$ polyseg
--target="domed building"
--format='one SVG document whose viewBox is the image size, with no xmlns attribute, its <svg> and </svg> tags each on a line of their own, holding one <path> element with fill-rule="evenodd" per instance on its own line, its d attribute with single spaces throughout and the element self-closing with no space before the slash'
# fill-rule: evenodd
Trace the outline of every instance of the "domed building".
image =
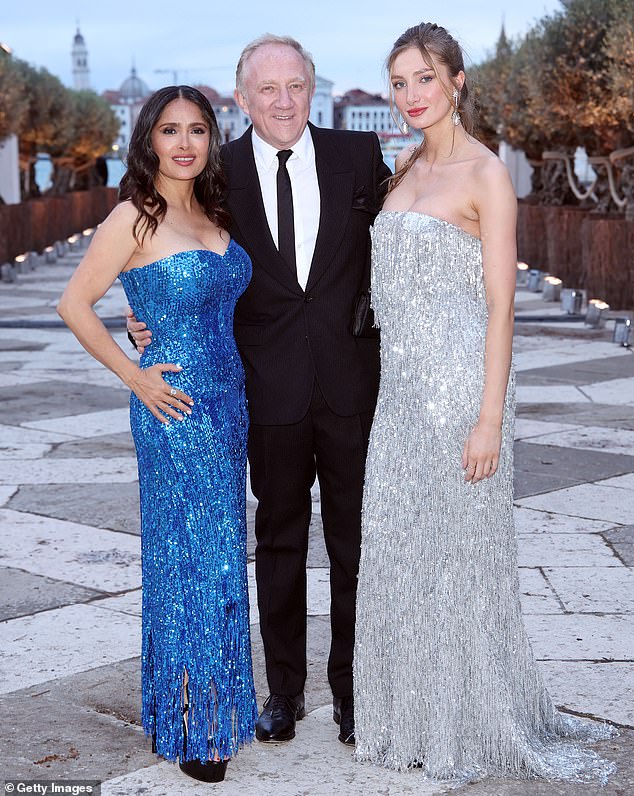
<svg viewBox="0 0 634 796">
<path fill-rule="evenodd" d="M 124 80 L 119 90 L 120 101 L 125 104 L 133 104 L 142 103 L 151 92 L 147 85 L 142 79 L 137 76 L 136 68 L 133 66 L 129 77 Z"/>
<path fill-rule="evenodd" d="M 135 66 L 132 66 L 130 74 L 122 83 L 118 90 L 106 90 L 102 96 L 107 100 L 120 122 L 120 126 L 117 145 L 121 154 L 126 155 L 131 134 L 140 110 L 146 99 L 152 92 L 145 82 L 138 76 Z"/>
</svg>

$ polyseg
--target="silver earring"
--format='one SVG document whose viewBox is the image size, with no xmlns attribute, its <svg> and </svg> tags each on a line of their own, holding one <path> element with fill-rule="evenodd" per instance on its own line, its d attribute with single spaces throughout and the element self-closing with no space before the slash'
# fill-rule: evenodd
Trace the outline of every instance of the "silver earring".
<svg viewBox="0 0 634 796">
<path fill-rule="evenodd" d="M 403 135 L 407 135 L 409 131 L 409 126 L 405 120 L 403 120 L 399 126 L 401 131 Z"/>
<path fill-rule="evenodd" d="M 458 109 L 459 105 L 460 94 L 458 90 L 454 88 L 453 95 L 454 105 L 454 109 L 451 115 L 452 123 L 456 126 L 460 124 L 461 122 L 460 114 Z"/>
</svg>

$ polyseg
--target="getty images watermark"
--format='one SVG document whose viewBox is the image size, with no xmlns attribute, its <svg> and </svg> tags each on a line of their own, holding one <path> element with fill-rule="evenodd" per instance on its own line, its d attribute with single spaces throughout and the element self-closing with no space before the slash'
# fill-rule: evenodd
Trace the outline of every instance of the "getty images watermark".
<svg viewBox="0 0 634 796">
<path fill-rule="evenodd" d="M 82 796 L 86 794 L 90 796 L 101 796 L 101 782 L 96 780 L 22 780 L 14 779 L 4 781 L 4 794 L 37 794 L 37 796 L 52 796 L 52 794 L 70 794 L 74 796 Z"/>
</svg>

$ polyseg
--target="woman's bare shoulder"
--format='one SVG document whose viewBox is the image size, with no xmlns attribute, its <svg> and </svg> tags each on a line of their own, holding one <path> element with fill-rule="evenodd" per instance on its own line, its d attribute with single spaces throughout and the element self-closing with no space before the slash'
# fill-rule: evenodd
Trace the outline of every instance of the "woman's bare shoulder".
<svg viewBox="0 0 634 796">
<path fill-rule="evenodd" d="M 418 145 L 414 143 L 408 145 L 398 153 L 395 162 L 395 170 L 397 171 L 404 167 L 413 156 L 418 148 Z"/>
<path fill-rule="evenodd" d="M 137 209 L 130 200 L 124 200 L 116 205 L 107 217 L 104 223 L 108 222 L 119 225 L 129 225 L 131 229 L 138 216 L 138 211 Z"/>
</svg>

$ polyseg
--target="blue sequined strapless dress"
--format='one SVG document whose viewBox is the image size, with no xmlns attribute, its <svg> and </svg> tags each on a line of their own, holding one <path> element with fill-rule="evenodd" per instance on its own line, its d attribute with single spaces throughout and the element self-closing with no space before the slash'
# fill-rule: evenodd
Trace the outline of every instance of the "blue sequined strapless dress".
<svg viewBox="0 0 634 796">
<path fill-rule="evenodd" d="M 232 240 L 224 256 L 207 250 L 183 251 L 119 275 L 134 315 L 153 331 L 153 341 L 141 358 L 142 369 L 158 363 L 181 364 L 181 373 L 165 372 L 164 379 L 193 398 L 192 414 L 183 421 L 162 425 L 132 393 L 129 418 L 137 452 L 141 503 L 143 589 L 142 622 L 142 722 L 146 733 L 155 735 L 157 753 L 168 759 L 212 759 L 216 753 L 222 758 L 234 755 L 240 745 L 252 739 L 257 712 L 252 674 L 246 560 L 246 457 L 248 422 L 242 363 L 233 336 L 233 308 L 251 278 L 251 262 L 242 248 Z M 189 710 L 187 744 L 183 732 L 183 673 L 188 677 Z"/>
</svg>

